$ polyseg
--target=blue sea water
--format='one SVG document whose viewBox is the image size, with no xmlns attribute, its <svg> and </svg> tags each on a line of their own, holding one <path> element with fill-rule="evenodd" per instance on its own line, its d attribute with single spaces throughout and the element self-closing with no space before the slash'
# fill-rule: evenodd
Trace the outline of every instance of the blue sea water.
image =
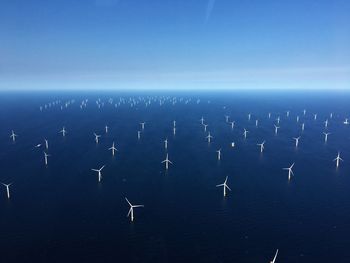
<svg viewBox="0 0 350 263">
<path fill-rule="evenodd" d="M 350 114 L 350 93 L 344 92 L 249 92 L 129 92 L 95 92 L 84 93 L 72 92 L 0 93 L 0 182 L 11 183 L 11 199 L 6 198 L 5 187 L 0 186 L 0 262 L 270 262 L 278 248 L 279 252 L 276 262 L 350 262 L 350 151 L 349 146 L 350 126 L 342 123 Z M 43 148 L 35 148 L 45 137 L 49 140 L 49 164 L 45 166 Z M 144 204 L 144 208 L 135 208 L 135 222 L 126 217 L 129 208 L 125 196 L 134 204 Z M 209 145 L 205 139 L 207 135 L 200 122 L 202 115 L 214 139 Z M 215 187 L 224 182 L 226 175 L 231 189 L 224 198 L 222 188 Z M 294 175 L 288 182 L 287 171 L 281 170 L 295 162 Z M 173 163 L 167 173 L 161 163 L 167 154 Z M 344 161 L 337 170 L 333 161 L 339 150 Z M 104 166 L 101 183 L 97 179 L 97 174 L 90 169 Z M 274 125 L 279 115 L 281 119 L 278 135 L 274 134 Z M 114 158 L 108 150 L 114 141 L 118 150 Z M 236 124 L 232 131 L 224 116 L 228 115 Z M 139 141 L 136 134 L 144 120 L 146 124 Z M 95 144 L 93 131 L 102 135 L 99 144 Z M 257 144 L 265 140 L 265 150 L 260 154 Z M 11 129 L 18 135 L 15 143 L 10 140 Z M 331 132 L 328 142 L 324 143 L 323 131 Z M 295 147 L 293 137 L 301 136 L 299 147 Z M 68 133 L 64 138 L 59 132 L 64 125 Z M 222 158 L 218 162 L 216 151 L 222 148 Z M 173 120 L 176 120 L 176 136 L 172 135 Z M 168 151 L 164 149 L 164 138 L 169 140 Z M 81 101 L 88 99 L 87 106 L 80 109 Z M 247 138 L 243 138 L 243 128 L 249 130 Z M 323 127 L 325 119 L 329 120 L 328 128 Z M 105 125 L 109 125 L 109 133 L 104 132 Z M 305 123 L 305 130 L 301 132 L 301 123 Z M 49 102 L 59 101 L 55 106 Z M 301 121 L 295 122 L 298 114 Z M 257 118 L 260 125 L 254 126 Z M 291 111 L 288 118 L 285 111 Z"/>
</svg>

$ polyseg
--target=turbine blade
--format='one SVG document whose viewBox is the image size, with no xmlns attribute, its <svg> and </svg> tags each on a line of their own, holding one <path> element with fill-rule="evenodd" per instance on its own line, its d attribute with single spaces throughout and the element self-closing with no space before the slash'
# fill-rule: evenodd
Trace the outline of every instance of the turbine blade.
<svg viewBox="0 0 350 263">
<path fill-rule="evenodd" d="M 125 199 L 132 208 L 132 205 L 126 197 L 125 198 Z"/>
</svg>

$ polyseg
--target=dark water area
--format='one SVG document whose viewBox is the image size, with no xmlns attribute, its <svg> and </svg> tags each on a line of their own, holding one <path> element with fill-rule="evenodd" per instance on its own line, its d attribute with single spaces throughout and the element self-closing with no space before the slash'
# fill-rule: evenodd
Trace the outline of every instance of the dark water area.
<svg viewBox="0 0 350 263">
<path fill-rule="evenodd" d="M 278 248 L 279 252 L 276 262 L 350 262 L 350 147 L 350 126 L 343 123 L 350 115 L 350 92 L 255 92 L 244 92 L 97 92 L 70 92 L 0 93 L 0 182 L 13 183 L 10 187 L 11 197 L 7 199 L 5 186 L 0 185 L 0 240 L 1 262 L 270 262 Z M 129 208 L 125 196 L 134 204 L 143 204 L 145 208 L 135 208 L 135 219 L 132 223 L 127 216 Z M 224 182 L 227 175 L 230 190 L 225 198 L 222 189 L 215 186 Z M 44 137 L 49 141 L 49 157 L 47 167 L 44 162 Z M 207 133 L 200 121 L 202 115 L 213 138 L 210 144 L 205 140 Z M 162 162 L 168 153 L 172 163 L 167 172 Z M 288 172 L 282 169 L 293 164 L 294 176 L 288 181 Z M 91 171 L 105 165 L 102 171 L 102 181 L 98 183 L 97 172 Z M 114 141 L 118 151 L 114 157 L 108 149 Z M 334 161 L 339 151 L 343 160 L 337 169 Z M 141 130 L 140 122 L 147 122 L 139 140 L 136 132 Z M 225 119 L 225 114 L 235 121 L 234 130 Z M 279 116 L 280 120 L 278 135 L 273 130 Z M 11 129 L 18 135 L 15 142 L 10 139 Z M 258 144 L 265 140 L 265 151 L 261 153 Z M 330 132 L 328 143 L 324 142 L 323 132 Z M 68 130 L 65 138 L 59 132 L 63 126 Z M 93 132 L 101 135 L 99 143 L 95 142 Z M 216 151 L 221 148 L 222 156 L 218 162 Z M 297 149 L 293 138 L 301 136 Z M 176 120 L 176 135 L 173 135 L 173 120 Z M 249 131 L 247 138 L 242 137 L 244 128 Z M 167 151 L 163 142 L 167 137 L 169 142 Z M 301 130 L 301 123 L 305 123 L 305 131 Z M 329 122 L 326 129 L 324 122 L 327 118 Z M 105 125 L 110 128 L 105 134 Z"/>
</svg>

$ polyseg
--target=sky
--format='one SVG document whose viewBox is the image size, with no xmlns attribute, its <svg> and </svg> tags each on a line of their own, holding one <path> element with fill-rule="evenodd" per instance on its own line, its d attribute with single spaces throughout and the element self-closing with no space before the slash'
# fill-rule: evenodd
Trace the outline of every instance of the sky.
<svg viewBox="0 0 350 263">
<path fill-rule="evenodd" d="M 211 89 L 350 89 L 350 1 L 344 0 L 149 0 L 0 0 L 0 90 L 115 89 Z"/>
</svg>

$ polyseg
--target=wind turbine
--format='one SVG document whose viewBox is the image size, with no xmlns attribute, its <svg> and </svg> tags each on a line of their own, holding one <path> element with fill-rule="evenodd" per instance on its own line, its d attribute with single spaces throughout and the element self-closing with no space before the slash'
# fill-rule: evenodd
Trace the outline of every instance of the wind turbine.
<svg viewBox="0 0 350 263">
<path fill-rule="evenodd" d="M 18 135 L 14 133 L 13 129 L 11 132 L 10 139 L 11 137 L 14 143 L 15 141 L 15 137 L 19 136 Z"/>
<path fill-rule="evenodd" d="M 62 135 L 64 138 L 67 132 L 65 129 L 64 125 L 62 129 L 62 130 L 59 132 L 63 134 Z"/>
<path fill-rule="evenodd" d="M 244 133 L 243 131 L 244 139 L 246 139 L 247 135 L 247 134 L 249 131 L 244 128 Z"/>
<path fill-rule="evenodd" d="M 332 134 L 329 132 L 327 133 L 323 132 L 324 136 L 325 134 L 324 142 L 326 143 L 328 140 L 328 135 Z"/>
<path fill-rule="evenodd" d="M 255 126 L 258 127 L 258 120 L 255 121 Z"/>
<path fill-rule="evenodd" d="M 208 131 L 207 130 L 207 126 L 209 126 L 207 124 L 203 124 L 204 128 L 204 132 Z"/>
<path fill-rule="evenodd" d="M 101 137 L 101 135 L 97 135 L 96 133 L 93 133 L 95 137 L 96 144 L 100 143 L 99 142 L 99 138 Z"/>
<path fill-rule="evenodd" d="M 45 143 L 45 147 L 48 151 L 49 146 L 48 141 L 47 139 L 44 139 Z"/>
<path fill-rule="evenodd" d="M 140 123 L 142 130 L 144 130 L 145 124 L 145 122 L 142 122 Z"/>
<path fill-rule="evenodd" d="M 216 187 L 221 187 L 222 185 L 224 189 L 223 192 L 224 196 L 226 196 L 226 188 L 231 191 L 230 187 L 227 185 L 227 182 L 228 178 L 226 175 L 226 178 L 223 184 L 216 185 Z"/>
<path fill-rule="evenodd" d="M 104 165 L 99 169 L 90 169 L 93 171 L 98 172 L 98 182 L 101 182 L 102 174 L 101 173 L 102 169 L 106 166 Z"/>
<path fill-rule="evenodd" d="M 229 121 L 229 117 L 231 116 L 225 115 L 226 123 L 230 122 Z"/>
<path fill-rule="evenodd" d="M 248 115 L 248 119 L 250 122 L 251 117 L 251 113 L 249 113 Z"/>
<path fill-rule="evenodd" d="M 280 127 L 275 125 L 274 123 L 275 131 L 276 136 L 278 132 L 278 130 Z"/>
<path fill-rule="evenodd" d="M 233 130 L 234 129 L 235 121 L 233 121 L 228 123 L 232 124 L 231 125 L 231 129 Z"/>
<path fill-rule="evenodd" d="M 297 149 L 299 142 L 299 138 L 300 140 L 301 136 L 297 137 L 293 137 L 293 138 L 295 141 L 295 146 Z"/>
<path fill-rule="evenodd" d="M 264 141 L 261 143 L 256 145 L 260 146 L 260 152 L 262 153 L 264 149 L 264 147 L 265 141 Z"/>
<path fill-rule="evenodd" d="M 288 170 L 288 180 L 290 180 L 292 174 L 293 176 L 294 174 L 292 170 L 293 167 L 295 163 L 293 163 L 290 167 L 286 168 L 283 168 L 283 170 Z"/>
<path fill-rule="evenodd" d="M 170 164 L 174 164 L 169 160 L 168 155 L 167 153 L 166 157 L 167 158 L 160 163 L 165 163 L 165 167 L 167 171 L 169 167 L 169 162 Z"/>
<path fill-rule="evenodd" d="M 280 116 L 278 116 L 276 120 L 278 125 L 280 122 Z"/>
<path fill-rule="evenodd" d="M 200 120 L 202 125 L 204 124 L 204 120 L 203 115 Z"/>
<path fill-rule="evenodd" d="M 105 126 L 105 133 L 109 133 L 108 132 L 109 127 L 106 125 Z"/>
<path fill-rule="evenodd" d="M 328 126 L 328 119 L 326 119 L 324 123 L 325 124 L 325 128 L 329 127 Z"/>
<path fill-rule="evenodd" d="M 142 132 L 138 131 L 137 134 L 138 139 L 140 139 L 141 133 Z"/>
<path fill-rule="evenodd" d="M 6 188 L 7 196 L 8 199 L 10 199 L 10 193 L 9 186 L 13 184 L 12 183 L 8 184 L 2 183 L 2 186 L 3 184 Z"/>
<path fill-rule="evenodd" d="M 212 138 L 214 137 L 212 136 L 211 135 L 209 131 L 207 138 L 206 136 L 207 140 L 208 138 L 208 143 L 210 143 Z"/>
<path fill-rule="evenodd" d="M 168 140 L 167 137 L 164 141 L 164 146 L 166 150 L 168 147 Z"/>
<path fill-rule="evenodd" d="M 301 128 L 303 132 L 305 128 L 305 123 L 302 123 Z"/>
<path fill-rule="evenodd" d="M 45 165 L 48 165 L 48 158 L 50 155 L 51 154 L 47 154 L 45 151 L 44 154 Z"/>
<path fill-rule="evenodd" d="M 133 222 L 134 218 L 134 210 L 132 209 L 139 207 L 144 207 L 144 205 L 132 205 L 129 200 L 125 197 L 125 199 L 129 205 L 130 207 L 129 211 L 127 215 L 127 217 L 131 216 L 131 222 Z"/>
<path fill-rule="evenodd" d="M 112 150 L 112 155 L 114 156 L 115 155 L 115 151 L 119 151 L 115 148 L 115 144 L 114 141 L 112 145 L 109 149 L 108 147 L 108 150 Z"/>
<path fill-rule="evenodd" d="M 221 160 L 221 148 L 215 152 L 217 152 L 217 159 L 220 160 Z"/>
<path fill-rule="evenodd" d="M 336 161 L 336 166 L 338 169 L 340 161 L 345 161 L 340 157 L 340 153 L 339 151 L 337 157 L 332 161 Z"/>
<path fill-rule="evenodd" d="M 272 261 L 269 262 L 271 263 L 275 263 L 278 253 L 278 249 L 277 249 L 274 257 Z"/>
</svg>

